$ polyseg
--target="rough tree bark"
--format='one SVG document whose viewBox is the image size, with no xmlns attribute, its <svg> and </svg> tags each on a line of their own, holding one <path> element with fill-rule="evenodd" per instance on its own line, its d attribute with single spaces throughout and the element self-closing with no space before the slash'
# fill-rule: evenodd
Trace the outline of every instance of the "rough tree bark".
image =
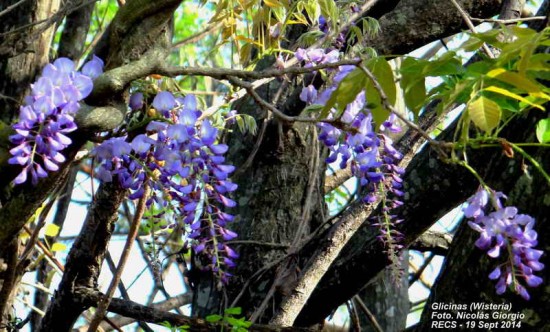
<svg viewBox="0 0 550 332">
<path fill-rule="evenodd" d="M 264 141 L 256 153 L 254 166 L 244 171 L 248 176 L 235 178 L 239 184 L 239 190 L 236 195 L 239 200 L 238 214 L 240 222 L 236 226 L 243 239 L 265 242 L 276 240 L 288 241 L 294 236 L 291 232 L 296 225 L 283 210 L 277 214 L 281 206 L 291 211 L 293 216 L 300 212 L 303 201 L 299 200 L 292 202 L 289 198 L 296 196 L 288 193 L 306 193 L 308 183 L 303 180 L 309 178 L 309 171 L 302 171 L 302 181 L 285 182 L 285 178 L 275 172 L 270 179 L 266 178 L 274 165 L 281 169 L 293 169 L 292 164 L 307 165 L 307 156 L 296 154 L 303 141 L 286 137 L 296 137 L 296 133 L 305 130 L 295 125 L 290 129 L 274 119 L 264 135 Z M 355 235 L 356 241 L 347 248 L 354 248 L 353 253 L 347 250 L 329 272 L 328 284 L 326 275 L 320 286 L 302 312 L 298 324 L 309 325 L 321 322 L 335 308 L 356 293 L 387 264 L 382 249 L 374 238 L 377 231 L 372 230 Z M 390 54 L 411 51 L 420 44 L 458 32 L 463 23 L 453 8 L 437 1 L 419 2 L 402 0 L 396 7 L 380 19 L 381 34 L 368 44 L 383 53 Z M 272 306 L 288 293 L 299 274 L 299 270 L 311 256 L 313 245 L 291 256 L 290 266 L 283 266 L 286 272 L 273 288 L 273 276 L 280 272 L 281 267 L 273 268 L 247 283 L 248 279 L 261 268 L 284 254 L 278 249 L 258 246 L 247 248 L 242 245 L 241 250 L 241 260 L 248 262 L 245 266 L 240 266 L 227 294 L 229 301 L 224 304 L 239 304 L 250 315 L 260 308 L 265 314 L 260 321 L 267 321 L 273 311 Z M 471 11 L 472 16 L 487 17 L 498 13 L 500 1 L 464 1 L 462 6 Z M 202 301 L 196 301 L 195 304 L 209 304 L 201 315 L 220 306 L 220 302 L 208 286 L 204 287 L 209 291 L 199 290 L 200 296 L 204 296 Z M 254 143 L 248 143 L 247 148 L 231 154 L 229 158 L 238 168 L 251 152 Z M 415 27 L 415 34 L 409 36 L 406 44 L 392 26 L 409 24 Z M 423 227 L 411 233 L 411 241 L 418 236 L 438 218 L 435 212 L 433 218 L 426 220 Z M 353 262 L 358 256 L 374 264 L 371 270 L 366 272 L 360 261 Z M 426 189 L 438 179 L 442 180 L 453 171 L 449 171 L 425 184 L 421 189 Z M 267 309 L 263 303 L 270 290 L 274 296 Z M 446 201 L 438 212 L 440 217 L 450 208 Z M 267 210 L 261 193 L 268 193 L 270 198 Z M 431 18 L 428 23 L 426 19 L 426 12 L 443 13 Z M 275 96 L 276 89 L 264 91 L 264 97 Z M 296 107 L 301 107 L 300 103 L 291 99 L 285 102 Z M 455 205 L 466 196 L 465 192 L 456 198 Z M 295 113 L 302 108 L 284 108 Z M 285 94 L 296 99 L 297 92 Z M 326 211 L 319 210 L 316 215 L 323 216 Z M 366 242 L 371 246 L 368 251 L 364 251 Z M 314 193 L 319 196 L 320 188 L 315 188 Z M 262 123 L 263 117 L 257 117 L 257 122 Z M 324 209 L 323 204 L 316 204 L 318 208 Z M 293 162 L 286 167 L 284 161 Z M 240 301 L 232 302 L 239 295 Z M 319 186 L 323 183 L 319 180 L 315 186 Z M 281 220 L 288 221 L 281 225 Z"/>
</svg>

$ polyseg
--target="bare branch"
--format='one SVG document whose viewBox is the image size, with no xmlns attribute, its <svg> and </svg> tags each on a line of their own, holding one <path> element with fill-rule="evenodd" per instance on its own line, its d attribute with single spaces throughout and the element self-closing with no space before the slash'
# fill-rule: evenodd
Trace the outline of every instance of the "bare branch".
<svg viewBox="0 0 550 332">
<path fill-rule="evenodd" d="M 191 331 L 213 331 L 217 325 L 211 324 L 200 318 L 193 318 L 168 312 L 151 307 L 145 306 L 132 301 L 129 301 L 113 298 L 108 308 L 108 311 L 124 316 L 133 318 L 152 323 L 162 323 L 167 322 L 173 326 L 189 325 Z M 92 289 L 80 287 L 75 290 L 75 295 L 80 302 L 86 306 L 94 306 L 105 297 L 105 295 Z M 293 331 L 300 332 L 318 331 L 314 328 L 283 327 L 254 324 L 248 328 L 249 331 L 266 332 L 289 332 Z"/>
<path fill-rule="evenodd" d="M 152 304 L 148 306 L 156 310 L 163 311 L 167 312 L 172 310 L 186 305 L 191 303 L 192 299 L 192 293 L 184 293 L 168 298 L 167 300 Z M 135 322 L 140 320 L 139 318 L 135 318 L 120 316 L 111 318 L 112 322 L 121 327 Z M 100 327 L 107 332 L 113 330 L 111 326 L 106 323 L 101 323 Z"/>
<path fill-rule="evenodd" d="M 268 78 L 282 77 L 286 75 L 295 75 L 316 72 L 323 69 L 334 68 L 344 65 L 357 65 L 362 61 L 358 59 L 349 59 L 332 63 L 318 64 L 320 65 L 309 67 L 303 67 L 289 66 L 287 61 L 287 67 L 280 69 L 276 68 L 272 68 L 261 71 L 252 71 L 224 68 L 212 68 L 190 67 L 160 67 L 156 73 L 167 76 L 176 76 L 180 75 L 195 76 L 207 76 L 221 80 L 233 77 L 244 79 L 254 79 L 256 80 Z"/>
<path fill-rule="evenodd" d="M 221 21 L 217 23 L 210 26 L 203 30 L 180 41 L 176 42 L 172 45 L 172 49 L 176 49 L 188 44 L 197 42 L 198 41 L 202 39 L 209 34 L 219 29 L 223 26 L 223 21 Z"/>
<path fill-rule="evenodd" d="M 414 269 L 412 270 L 416 272 L 414 274 L 409 281 L 409 285 L 412 285 L 421 278 L 423 273 L 427 267 L 428 267 L 435 256 L 436 255 L 432 252 L 427 258 L 425 258 L 420 268 Z"/>
<path fill-rule="evenodd" d="M 16 8 L 20 5 L 27 1 L 28 0 L 21 0 L 16 3 L 10 6 L 9 6 L 0 12 L 0 17 L 1 17 L 7 14 L 11 11 Z"/>
<path fill-rule="evenodd" d="M 457 9 L 464 20 L 466 24 L 471 31 L 472 33 L 476 33 L 476 29 L 472 22 L 468 13 L 458 4 L 456 0 L 450 0 Z M 482 47 L 485 53 L 491 58 L 495 58 L 495 56 L 491 50 L 487 45 L 488 44 L 482 43 Z"/>
<path fill-rule="evenodd" d="M 105 298 L 99 302 L 96 311 L 88 329 L 89 332 L 95 332 L 103 318 L 114 293 L 121 279 L 123 271 L 131 250 L 132 245 L 136 238 L 141 220 L 146 209 L 146 202 L 148 198 L 150 189 L 146 179 L 145 182 L 143 196 L 140 198 L 136 207 L 136 212 L 133 220 L 130 226 L 127 239 L 120 258 L 116 271 L 110 284 Z"/>
<path fill-rule="evenodd" d="M 483 23 L 494 23 L 505 24 L 505 25 L 524 22 L 545 20 L 547 18 L 544 16 L 532 16 L 534 17 L 530 17 L 511 19 L 493 19 L 469 18 L 473 21 Z"/>
<path fill-rule="evenodd" d="M 383 331 L 375 316 L 372 313 L 367 307 L 360 297 L 356 295 L 353 299 L 355 303 L 357 303 L 370 322 L 374 330 L 378 332 L 383 332 Z"/>
<path fill-rule="evenodd" d="M 348 165 L 349 166 L 344 169 L 337 170 L 334 174 L 333 174 L 326 177 L 324 185 L 324 190 L 325 194 L 337 188 L 343 184 L 352 177 L 351 167 Z"/>
</svg>

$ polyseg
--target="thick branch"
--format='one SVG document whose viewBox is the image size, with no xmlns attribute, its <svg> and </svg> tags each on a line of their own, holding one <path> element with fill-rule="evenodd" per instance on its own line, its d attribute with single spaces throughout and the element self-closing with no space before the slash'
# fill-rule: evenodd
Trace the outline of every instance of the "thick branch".
<svg viewBox="0 0 550 332">
<path fill-rule="evenodd" d="M 280 69 L 276 68 L 271 68 L 260 71 L 251 71 L 226 68 L 212 68 L 190 67 L 170 67 L 168 66 L 160 68 L 157 73 L 168 76 L 176 76 L 180 75 L 191 76 L 207 76 L 219 79 L 227 79 L 230 77 L 235 77 L 243 79 L 258 79 L 280 77 L 287 75 L 293 75 L 311 73 L 323 69 L 332 68 L 336 68 L 343 65 L 357 65 L 362 61 L 354 58 L 331 63 L 320 64 L 312 67 L 304 67 L 288 66 L 290 67 Z"/>
<path fill-rule="evenodd" d="M 324 188 L 324 192 L 325 194 L 337 188 L 343 184 L 349 179 L 352 177 L 351 167 L 345 167 L 347 168 L 338 170 L 333 174 L 329 176 L 325 179 Z"/>
<path fill-rule="evenodd" d="M 132 301 L 129 301 L 113 298 L 108 308 L 108 311 L 124 316 L 134 318 L 138 320 L 153 323 L 160 323 L 167 322 L 174 326 L 189 325 L 189 331 L 215 331 L 216 325 L 211 324 L 200 318 L 193 318 L 172 313 L 160 310 L 152 306 L 145 306 Z M 94 306 L 106 296 L 92 289 L 86 288 L 79 288 L 75 290 L 75 294 L 78 300 L 85 307 Z M 305 331 L 317 331 L 317 329 L 301 328 L 286 328 L 282 327 L 254 324 L 247 329 L 250 331 L 264 332 Z"/>
<path fill-rule="evenodd" d="M 82 230 L 72 247 L 65 267 L 65 272 L 54 298 L 50 304 L 40 327 L 40 331 L 69 331 L 78 317 L 86 307 L 75 302 L 73 291 L 76 286 L 97 287 L 97 280 L 105 252 L 113 230 L 114 224 L 118 217 L 118 207 L 126 195 L 126 191 L 116 184 L 108 183 L 100 186 L 87 216 Z"/>
<path fill-rule="evenodd" d="M 192 300 L 192 293 L 185 293 L 175 296 L 173 296 L 163 301 L 149 305 L 148 307 L 159 311 L 168 312 L 174 309 L 190 304 Z M 130 324 L 140 320 L 140 317 L 135 318 L 122 316 L 111 318 L 111 320 L 116 326 L 122 327 Z M 100 326 L 103 330 L 108 331 L 114 330 L 108 323 L 104 322 Z M 113 301 L 117 303 L 117 299 L 113 299 L 110 304 L 109 311 L 114 312 L 116 304 L 113 305 Z M 126 301 L 130 301 L 127 298 Z"/>
<path fill-rule="evenodd" d="M 429 43 L 434 40 L 448 36 L 458 32 L 465 27 L 462 18 L 448 1 L 432 0 L 419 1 L 415 0 L 401 0 L 393 11 L 383 16 L 379 21 L 382 33 L 366 41 L 366 46 L 374 47 L 380 54 L 405 54 Z M 462 0 L 458 2 L 465 11 L 472 17 L 485 18 L 497 15 L 502 0 Z"/>
</svg>

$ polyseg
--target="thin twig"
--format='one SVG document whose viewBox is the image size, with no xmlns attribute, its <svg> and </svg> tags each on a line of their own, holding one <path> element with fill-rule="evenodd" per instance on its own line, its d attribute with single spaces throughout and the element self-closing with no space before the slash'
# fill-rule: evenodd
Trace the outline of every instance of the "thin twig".
<svg viewBox="0 0 550 332">
<path fill-rule="evenodd" d="M 359 307 L 363 312 L 366 316 L 370 322 L 374 330 L 378 332 L 383 332 L 383 330 L 379 324 L 376 318 L 358 295 L 354 295 L 353 299 L 359 306 Z"/>
<path fill-rule="evenodd" d="M 293 247 L 298 247 L 306 228 L 306 224 L 307 224 L 309 220 L 312 201 L 312 196 L 317 183 L 317 172 L 319 168 L 320 159 L 319 156 L 319 140 L 314 140 L 313 145 L 311 152 L 311 156 L 309 168 L 310 171 L 308 179 L 308 186 L 306 195 L 305 200 L 303 204 L 303 209 L 301 219 L 292 244 Z M 313 126 L 313 130 L 312 135 L 317 138 L 317 127 Z"/>
<path fill-rule="evenodd" d="M 144 186 L 144 191 L 143 195 L 139 200 L 136 209 L 135 215 L 129 230 L 127 239 L 120 258 L 115 275 L 113 277 L 105 297 L 98 304 L 97 309 L 92 320 L 89 325 L 88 332 L 95 332 L 105 315 L 110 302 L 119 283 L 126 263 L 129 257 L 130 252 L 138 232 L 140 222 L 146 209 L 146 204 L 150 189 L 147 183 Z"/>
<path fill-rule="evenodd" d="M 346 168 L 337 170 L 332 174 L 326 177 L 323 190 L 325 194 L 326 194 L 339 187 L 342 185 L 353 176 L 350 164 Z"/>
<path fill-rule="evenodd" d="M 323 120 L 314 118 L 302 117 L 298 117 L 290 116 L 285 114 L 279 110 L 274 106 L 263 99 L 255 90 L 252 84 L 241 80 L 235 77 L 229 76 L 228 78 L 231 83 L 235 85 L 245 89 L 251 97 L 255 100 L 257 104 L 265 110 L 270 112 L 278 118 L 285 121 L 290 122 L 303 122 L 316 123 L 322 121 L 326 122 L 331 120 Z"/>
<path fill-rule="evenodd" d="M 260 71 L 253 71 L 225 68 L 190 67 L 180 66 L 160 66 L 156 72 L 158 74 L 172 77 L 181 75 L 188 76 L 206 76 L 218 79 L 227 79 L 230 77 L 235 77 L 243 79 L 254 79 L 258 80 L 263 79 L 281 77 L 288 75 L 294 75 L 312 73 L 323 69 L 334 68 L 345 65 L 356 65 L 360 63 L 361 59 L 346 59 L 335 62 L 321 64 L 310 67 L 299 67 L 271 68 Z"/>
<path fill-rule="evenodd" d="M 54 203 L 56 199 L 53 196 L 50 201 L 45 205 L 39 215 L 38 221 L 34 230 L 28 241 L 25 249 L 23 253 L 19 259 L 18 269 L 23 273 L 22 268 L 25 263 L 25 261 L 28 256 L 32 251 L 32 249 L 37 242 L 39 233 L 45 224 L 46 218 Z"/>
<path fill-rule="evenodd" d="M 346 303 L 346 307 L 347 307 L 351 322 L 351 326 L 354 327 L 352 331 L 361 332 L 361 327 L 359 321 L 358 313 L 356 307 L 353 303 L 353 301 L 347 301 Z"/>
<path fill-rule="evenodd" d="M 532 16 L 534 17 L 529 17 L 513 19 L 486 19 L 476 18 L 470 17 L 471 20 L 474 21 L 482 23 L 498 23 L 508 25 L 506 24 L 511 24 L 529 21 L 545 20 L 547 18 L 544 16 Z"/>
<path fill-rule="evenodd" d="M 267 116 L 263 119 L 261 127 L 252 150 L 245 161 L 238 169 L 234 174 L 234 178 L 245 172 L 252 163 L 256 155 L 260 148 L 262 143 L 265 136 L 266 130 L 269 123 L 272 118 L 272 113 L 268 111 Z M 276 104 L 279 100 L 284 90 L 288 86 L 288 82 L 285 80 L 281 85 L 278 90 L 273 99 L 273 103 Z"/>
<path fill-rule="evenodd" d="M 223 21 L 219 21 L 221 22 L 216 23 L 197 33 L 192 35 L 172 44 L 172 49 L 176 49 L 181 47 L 187 44 L 194 43 L 195 43 L 202 39 L 207 35 L 210 33 L 215 31 L 222 27 L 223 23 Z"/>
<path fill-rule="evenodd" d="M 37 34 L 42 32 L 48 29 L 51 25 L 64 18 L 65 16 L 78 9 L 89 4 L 96 2 L 100 0 L 90 0 L 78 5 L 71 8 L 68 5 L 66 8 L 62 8 L 57 11 L 47 18 L 27 24 L 6 32 L 0 33 L 0 37 L 4 37 L 14 33 L 18 33 L 34 26 L 39 25 L 44 23 L 46 25 L 40 28 L 37 32 Z"/>
<path fill-rule="evenodd" d="M 39 248 L 41 249 L 44 254 L 59 270 L 59 271 L 64 272 L 64 267 L 55 257 L 50 251 L 41 241 L 37 241 L 36 243 Z M 23 227 L 25 231 L 28 235 L 32 236 L 32 232 L 30 228 L 28 226 L 24 225 Z"/>
<path fill-rule="evenodd" d="M 460 14 L 463 18 L 466 24 L 471 31 L 472 33 L 476 33 L 476 29 L 472 22 L 470 17 L 468 13 L 460 6 L 456 0 L 450 0 L 453 4 L 458 10 Z M 496 57 L 495 56 L 491 50 L 487 45 L 487 44 L 483 43 L 482 47 L 484 51 L 490 58 L 494 59 Z"/>
<path fill-rule="evenodd" d="M 420 268 L 417 269 L 414 274 L 410 279 L 409 281 L 409 285 L 413 285 L 416 281 L 418 281 L 427 267 L 428 267 L 435 256 L 435 254 L 434 253 L 430 253 L 428 257 L 424 259 L 424 261 Z"/>
<path fill-rule="evenodd" d="M 20 5 L 27 1 L 28 0 L 20 0 L 20 1 L 12 5 L 7 7 L 7 8 L 0 12 L 0 17 L 8 13 Z"/>
<path fill-rule="evenodd" d="M 58 269 L 61 274 L 65 271 L 64 267 L 56 258 L 51 252 L 41 241 L 37 241 L 36 243 L 40 249 L 41 249 L 47 260 L 48 260 Z M 111 321 L 108 317 L 104 317 L 103 320 L 105 321 L 115 329 L 118 331 L 121 331 L 121 329 Z M 29 236 L 33 234 L 31 230 L 28 226 L 24 225 L 23 228 L 24 230 Z"/>
</svg>

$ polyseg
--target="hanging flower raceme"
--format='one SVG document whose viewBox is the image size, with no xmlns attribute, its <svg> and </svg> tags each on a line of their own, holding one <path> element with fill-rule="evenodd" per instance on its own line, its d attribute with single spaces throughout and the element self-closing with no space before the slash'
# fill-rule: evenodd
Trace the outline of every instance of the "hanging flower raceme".
<svg viewBox="0 0 550 332">
<path fill-rule="evenodd" d="M 329 155 L 326 162 L 331 163 L 339 161 L 339 167 L 343 169 L 350 165 L 352 174 L 358 178 L 360 182 L 363 203 L 372 203 L 380 199 L 383 206 L 383 214 L 373 223 L 381 230 L 380 240 L 385 244 L 391 259 L 397 261 L 397 253 L 401 246 L 402 234 L 395 229 L 395 225 L 401 222 L 395 215 L 391 214 L 391 210 L 403 204 L 399 198 L 403 196 L 401 175 L 405 171 L 397 165 L 403 156 L 393 147 L 393 143 L 388 134 L 401 132 L 401 128 L 397 124 L 395 115 L 391 114 L 386 121 L 381 124 L 377 132 L 374 127 L 372 114 L 366 107 L 365 91 L 356 96 L 355 100 L 348 104 L 338 120 L 350 129 L 345 130 L 323 121 L 317 125 L 320 130 L 319 138 L 329 150 Z M 356 68 L 345 64 L 334 71 L 333 85 L 319 92 L 312 84 L 303 89 L 299 97 L 307 104 L 314 104 L 325 105 L 341 80 Z M 335 62 L 339 59 L 334 50 L 327 53 L 321 49 L 305 50 L 299 49 L 296 53 L 297 60 L 304 61 L 306 67 L 322 63 Z M 337 111 L 333 109 L 329 112 L 328 119 L 334 119 Z"/>
<path fill-rule="evenodd" d="M 61 152 L 72 142 L 66 135 L 77 128 L 73 117 L 80 107 L 79 102 L 91 93 L 93 86 L 93 80 L 103 72 L 103 61 L 95 56 L 92 60 L 84 65 L 81 72 L 76 71 L 74 62 L 66 58 L 59 58 L 53 64 L 49 64 L 43 69 L 42 74 L 36 82 L 31 85 L 31 94 L 25 98 L 24 104 L 20 109 L 19 121 L 12 126 L 17 133 L 9 137 L 10 141 L 16 146 L 9 151 L 13 157 L 9 159 L 9 163 L 23 166 L 22 170 L 14 180 L 15 185 L 26 182 L 30 173 L 32 185 L 37 185 L 39 178 L 45 178 L 48 172 L 58 171 L 59 165 L 66 160 Z"/>
<path fill-rule="evenodd" d="M 97 174 L 102 181 L 112 181 L 116 178 L 121 186 L 130 190 L 130 198 L 140 198 L 143 194 L 144 183 L 146 180 L 153 190 L 147 202 L 148 207 L 155 206 L 164 211 L 174 211 L 172 223 L 181 222 L 187 226 L 188 237 L 193 240 L 194 252 L 206 258 L 204 268 L 212 271 L 219 277 L 221 282 L 226 283 L 230 275 L 227 270 L 235 265 L 234 261 L 239 255 L 225 243 L 238 235 L 227 228 L 227 224 L 233 220 L 233 216 L 222 210 L 236 206 L 236 203 L 227 196 L 238 188 L 229 179 L 229 175 L 234 171 L 234 167 L 226 164 L 224 155 L 228 149 L 227 145 L 217 143 L 218 130 L 208 119 L 198 120 L 201 112 L 197 110 L 197 103 L 194 96 L 189 95 L 184 98 L 176 98 L 169 92 L 159 92 L 153 100 L 152 105 L 161 119 L 149 123 L 146 128 L 146 133 L 138 135 L 128 142 L 122 137 L 108 139 L 94 150 L 94 154 L 99 163 Z M 143 99 L 141 95 L 134 95 L 130 98 L 132 107 L 139 108 L 143 107 Z M 167 218 L 166 214 L 160 213 L 157 217 Z"/>
<path fill-rule="evenodd" d="M 508 287 L 528 301 L 530 297 L 525 286 L 532 287 L 538 286 L 544 281 L 533 273 L 543 269 L 544 265 L 539 260 L 544 252 L 533 248 L 537 245 L 537 234 L 534 228 L 535 220 L 530 216 L 518 213 L 517 208 L 512 206 L 504 207 L 500 199 L 507 198 L 501 193 L 481 188 L 467 202 L 468 206 L 464 210 L 465 217 L 473 219 L 467 224 L 481 235 L 475 243 L 478 248 L 487 251 L 488 257 L 495 258 L 503 257 L 504 261 L 490 273 L 489 278 L 493 280 L 497 280 L 496 289 L 497 294 L 503 294 Z M 485 213 L 490 210 L 495 210 L 487 214 Z"/>
</svg>

